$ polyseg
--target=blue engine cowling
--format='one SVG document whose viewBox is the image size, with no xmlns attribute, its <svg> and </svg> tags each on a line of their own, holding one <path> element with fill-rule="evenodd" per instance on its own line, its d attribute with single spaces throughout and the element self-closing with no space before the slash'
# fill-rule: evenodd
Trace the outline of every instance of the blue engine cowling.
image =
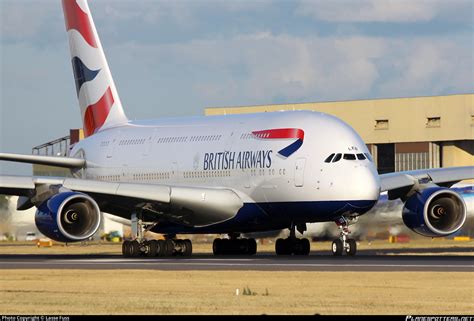
<svg viewBox="0 0 474 321">
<path fill-rule="evenodd" d="M 440 237 L 452 234 L 459 230 L 463 225 L 466 219 L 467 214 L 465 202 L 461 196 L 456 192 L 447 188 L 435 187 L 429 187 L 411 196 L 405 203 L 402 213 L 403 220 L 407 227 L 419 234 L 430 237 Z"/>
<path fill-rule="evenodd" d="M 86 240 L 96 233 L 101 223 L 101 213 L 97 204 L 92 198 L 85 194 L 76 192 L 63 192 L 53 196 L 38 207 L 35 216 L 35 223 L 40 232 L 46 236 L 56 241 L 63 242 L 74 242 Z"/>
</svg>

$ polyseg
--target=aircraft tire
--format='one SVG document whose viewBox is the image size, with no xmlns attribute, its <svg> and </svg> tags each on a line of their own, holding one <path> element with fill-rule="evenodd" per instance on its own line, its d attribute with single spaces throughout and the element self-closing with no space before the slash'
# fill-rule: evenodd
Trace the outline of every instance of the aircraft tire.
<svg viewBox="0 0 474 321">
<path fill-rule="evenodd" d="M 310 243 L 308 239 L 305 238 L 298 240 L 299 244 L 299 250 L 297 254 L 302 255 L 309 255 L 310 251 Z"/>
<path fill-rule="evenodd" d="M 341 240 L 339 239 L 337 239 L 333 241 L 332 246 L 332 252 L 334 256 L 341 256 L 343 251 L 343 244 Z"/>
<path fill-rule="evenodd" d="M 282 238 L 278 239 L 275 245 L 275 251 L 277 255 L 291 255 L 292 249 L 291 244 L 292 246 L 290 239 L 280 239 Z"/>
<path fill-rule="evenodd" d="M 147 250 L 146 255 L 149 257 L 153 257 L 157 256 L 158 246 L 157 241 L 155 240 L 152 240 L 148 241 L 146 245 L 147 245 Z"/>
<path fill-rule="evenodd" d="M 182 253 L 183 256 L 191 256 L 192 254 L 192 242 L 188 239 L 186 239 L 182 241 L 184 246 L 184 249 Z"/>
<path fill-rule="evenodd" d="M 128 249 L 130 241 L 126 240 L 122 243 L 122 253 L 124 257 L 129 257 L 129 253 Z"/>
<path fill-rule="evenodd" d="M 164 241 L 164 252 L 163 250 L 164 256 L 172 256 L 173 254 L 174 249 L 174 245 L 173 240 L 169 239 L 165 240 Z"/>
<path fill-rule="evenodd" d="M 255 239 L 252 238 L 247 240 L 248 244 L 248 250 L 247 254 L 251 255 L 255 255 L 257 251 L 257 243 Z"/>
<path fill-rule="evenodd" d="M 222 249 L 222 240 L 220 238 L 216 238 L 213 242 L 213 254 L 216 255 L 221 255 Z"/>
<path fill-rule="evenodd" d="M 348 238 L 347 243 L 349 247 L 346 250 L 347 255 L 351 256 L 355 256 L 357 251 L 357 244 L 355 240 L 353 239 L 349 239 Z"/>
<path fill-rule="evenodd" d="M 126 257 L 135 257 L 140 255 L 140 251 L 138 242 L 134 241 L 124 241 L 123 245 L 122 246 L 123 255 Z"/>
<path fill-rule="evenodd" d="M 165 257 L 165 241 L 163 240 L 158 240 L 157 243 L 158 247 L 157 245 L 157 256 L 163 257 L 164 255 Z"/>
<path fill-rule="evenodd" d="M 276 240 L 275 247 L 275 251 L 276 255 L 282 255 L 282 247 L 283 239 L 279 238 Z"/>
</svg>

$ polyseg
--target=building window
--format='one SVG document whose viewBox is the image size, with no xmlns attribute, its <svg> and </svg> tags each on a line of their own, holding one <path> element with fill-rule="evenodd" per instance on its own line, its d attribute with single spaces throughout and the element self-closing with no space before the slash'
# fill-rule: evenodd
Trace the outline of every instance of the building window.
<svg viewBox="0 0 474 321">
<path fill-rule="evenodd" d="M 427 117 L 426 127 L 430 128 L 435 127 L 440 127 L 440 117 Z"/>
<path fill-rule="evenodd" d="M 389 120 L 387 119 L 380 119 L 375 121 L 375 129 L 378 130 L 388 129 L 389 127 Z"/>
</svg>

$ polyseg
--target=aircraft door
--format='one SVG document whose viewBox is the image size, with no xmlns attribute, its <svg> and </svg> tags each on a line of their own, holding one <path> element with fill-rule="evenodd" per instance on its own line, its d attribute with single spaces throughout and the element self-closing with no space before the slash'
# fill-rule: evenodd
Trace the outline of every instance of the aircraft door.
<svg viewBox="0 0 474 321">
<path fill-rule="evenodd" d="M 304 174 L 305 168 L 306 158 L 299 158 L 296 160 L 295 167 L 295 173 L 294 178 L 295 186 L 298 187 L 302 187 L 304 184 Z"/>
</svg>

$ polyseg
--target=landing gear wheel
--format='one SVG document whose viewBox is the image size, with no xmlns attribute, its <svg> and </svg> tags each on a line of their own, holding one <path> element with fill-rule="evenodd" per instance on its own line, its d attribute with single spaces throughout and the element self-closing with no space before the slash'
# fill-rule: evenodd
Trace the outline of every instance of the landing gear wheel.
<svg viewBox="0 0 474 321">
<path fill-rule="evenodd" d="M 352 256 L 354 256 L 356 254 L 357 250 L 357 244 L 355 240 L 353 239 L 349 239 L 346 241 L 347 245 L 346 251 L 347 255 Z"/>
<path fill-rule="evenodd" d="M 252 238 L 253 239 L 248 239 L 248 252 L 247 254 L 251 255 L 255 255 L 257 251 L 257 245 L 256 240 Z"/>
<path fill-rule="evenodd" d="M 343 251 L 343 244 L 341 240 L 339 239 L 337 239 L 333 241 L 332 246 L 332 252 L 334 256 L 341 256 Z"/>
<path fill-rule="evenodd" d="M 191 256 L 192 254 L 192 242 L 188 239 L 186 239 L 183 241 L 184 249 L 182 253 L 183 256 Z"/>
<path fill-rule="evenodd" d="M 130 241 L 126 240 L 122 243 L 122 253 L 124 257 L 129 257 L 129 253 L 128 249 Z"/>
<path fill-rule="evenodd" d="M 163 240 L 158 240 L 157 243 L 158 247 L 157 245 L 157 256 L 161 256 L 159 257 L 165 256 L 165 241 Z"/>
<path fill-rule="evenodd" d="M 125 248 L 126 253 L 125 256 L 130 257 L 136 257 L 140 256 L 141 253 L 140 248 L 140 244 L 136 241 L 129 241 Z"/>
<path fill-rule="evenodd" d="M 287 254 L 286 247 L 286 243 L 284 239 L 278 238 L 275 245 L 275 251 L 277 255 L 285 255 Z"/>
<path fill-rule="evenodd" d="M 310 251 L 310 243 L 308 239 L 304 238 L 299 240 L 299 252 L 294 254 L 305 255 L 309 255 Z"/>
<path fill-rule="evenodd" d="M 252 255 L 256 254 L 257 250 L 257 244 L 255 239 L 241 239 L 237 238 L 225 239 L 216 238 L 213 243 L 213 255 Z"/>
<path fill-rule="evenodd" d="M 152 240 L 148 241 L 146 245 L 147 245 L 147 250 L 146 255 L 149 257 L 153 257 L 157 256 L 158 246 L 158 242 L 155 240 Z"/>
<path fill-rule="evenodd" d="M 220 255 L 221 253 L 222 245 L 222 240 L 220 238 L 216 238 L 213 242 L 213 254 L 216 255 Z"/>
<path fill-rule="evenodd" d="M 275 246 L 275 251 L 277 255 L 308 255 L 310 252 L 310 243 L 308 239 L 296 239 L 287 238 L 285 239 L 277 239 Z"/>
<path fill-rule="evenodd" d="M 164 256 L 169 256 L 173 255 L 174 247 L 173 241 L 170 239 L 166 239 L 168 240 L 164 240 L 164 252 L 163 250 Z"/>
</svg>

